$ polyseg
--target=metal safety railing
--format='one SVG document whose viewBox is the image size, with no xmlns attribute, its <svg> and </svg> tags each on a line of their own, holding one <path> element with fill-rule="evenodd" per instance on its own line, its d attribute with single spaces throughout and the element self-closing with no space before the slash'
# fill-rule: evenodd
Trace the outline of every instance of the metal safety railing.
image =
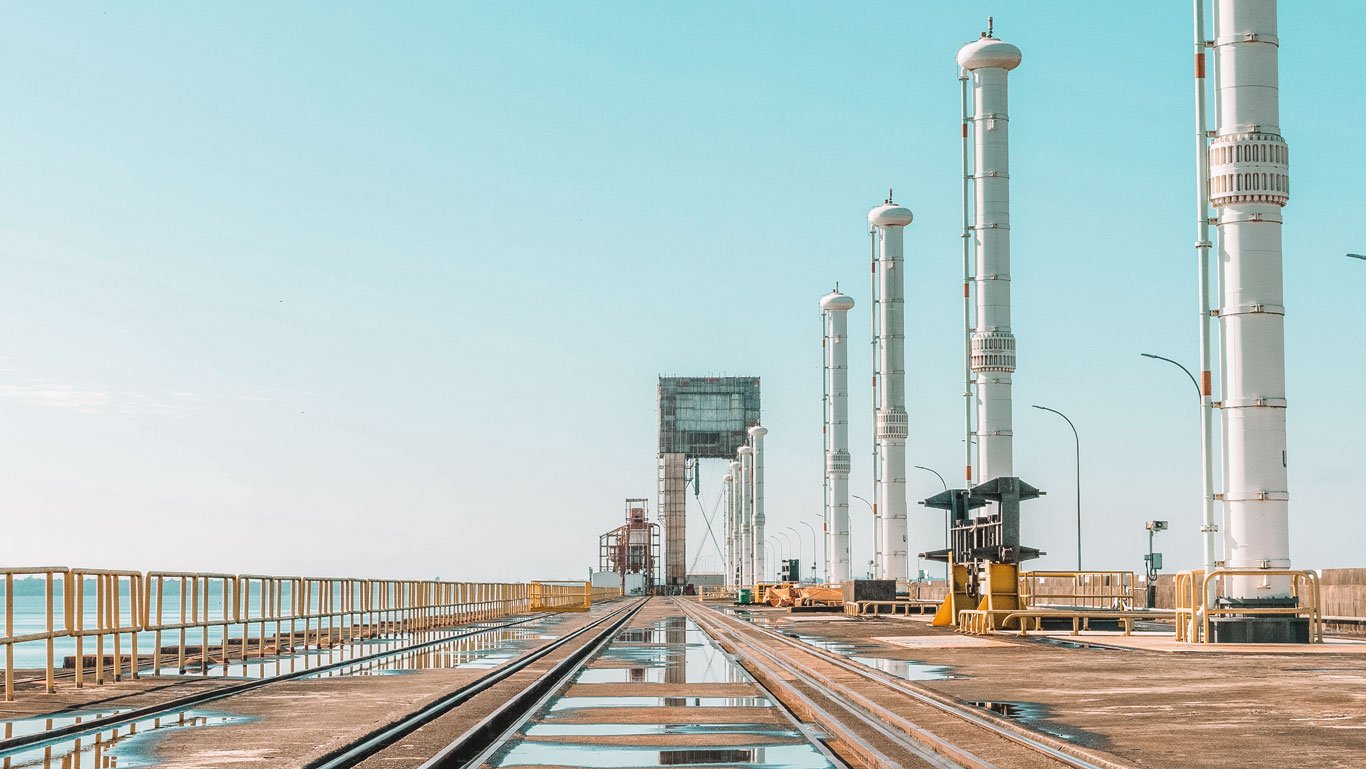
<svg viewBox="0 0 1366 769">
<path fill-rule="evenodd" d="M 583 611 L 596 602 L 619 597 L 619 588 L 595 588 L 584 582 L 489 583 L 184 572 L 145 572 L 62 567 L 0 567 L 3 595 L 4 701 L 13 701 L 17 670 L 42 671 L 47 693 L 55 692 L 59 671 L 78 687 L 146 674 L 208 673 L 211 667 L 228 675 L 228 663 L 332 648 L 354 640 L 412 634 L 530 611 Z"/>
<path fill-rule="evenodd" d="M 1176 613 L 1176 640 L 1194 643 L 1211 643 L 1210 623 L 1214 616 L 1276 616 L 1305 617 L 1309 623 L 1309 642 L 1323 643 L 1323 622 L 1320 578 L 1316 572 L 1309 570 L 1277 569 L 1236 569 L 1220 568 L 1207 573 L 1203 569 L 1177 573 L 1175 583 Z M 1268 580 L 1282 577 L 1289 579 L 1291 605 L 1282 607 L 1218 605 L 1225 596 L 1230 580 L 1240 577 Z"/>
<path fill-rule="evenodd" d="M 1019 593 L 1022 606 L 1029 607 L 1059 606 L 1072 607 L 1085 607 L 1109 610 L 1129 610 L 1134 608 L 1135 573 L 1130 571 L 1032 571 L 1019 573 Z"/>
<path fill-rule="evenodd" d="M 585 611 L 589 609 L 594 598 L 600 595 L 604 597 L 620 595 L 620 588 L 595 587 L 589 582 L 567 581 L 534 581 L 529 584 L 529 610 Z"/>
</svg>

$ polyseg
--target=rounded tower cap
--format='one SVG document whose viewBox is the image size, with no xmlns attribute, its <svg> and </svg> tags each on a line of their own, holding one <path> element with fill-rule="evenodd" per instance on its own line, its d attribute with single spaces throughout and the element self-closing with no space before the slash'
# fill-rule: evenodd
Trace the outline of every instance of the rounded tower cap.
<svg viewBox="0 0 1366 769">
<path fill-rule="evenodd" d="M 820 302 L 820 306 L 823 311 L 840 312 L 846 312 L 852 309 L 855 305 L 854 299 L 836 290 L 822 298 Z"/>
<path fill-rule="evenodd" d="M 733 476 L 727 472 L 723 479 L 724 482 L 729 483 L 733 482 Z"/>
<path fill-rule="evenodd" d="M 741 463 L 738 461 L 733 461 L 730 463 L 730 467 L 733 473 L 738 472 L 741 468 Z"/>
<path fill-rule="evenodd" d="M 868 217 L 870 224 L 880 227 L 899 227 L 909 225 L 913 220 L 913 215 L 911 211 L 888 200 L 887 202 L 880 206 L 871 210 Z"/>
<path fill-rule="evenodd" d="M 762 437 L 768 433 L 768 429 L 760 425 L 756 425 L 749 428 L 748 431 L 749 435 L 757 437 Z"/>
<path fill-rule="evenodd" d="M 990 36 L 984 33 L 981 38 L 964 46 L 957 54 L 957 61 L 962 68 L 970 70 L 997 68 L 1009 71 L 1019 66 L 1022 58 L 1020 49 L 1014 45 Z"/>
<path fill-rule="evenodd" d="M 736 453 L 741 456 L 746 456 L 752 453 L 752 448 L 746 445 L 738 448 Z"/>
</svg>

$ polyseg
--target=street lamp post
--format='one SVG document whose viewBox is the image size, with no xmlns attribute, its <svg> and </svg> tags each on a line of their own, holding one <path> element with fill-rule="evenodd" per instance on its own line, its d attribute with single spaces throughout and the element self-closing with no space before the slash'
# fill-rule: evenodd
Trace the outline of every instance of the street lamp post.
<svg viewBox="0 0 1366 769">
<path fill-rule="evenodd" d="M 1051 408 L 1034 404 L 1034 408 L 1050 412 L 1056 414 L 1065 420 L 1073 432 L 1076 451 L 1076 520 L 1077 542 L 1077 571 L 1082 571 L 1082 554 L 1080 478 L 1080 454 L 1079 437 L 1074 424 L 1066 415 L 1061 412 Z"/>
<path fill-rule="evenodd" d="M 1215 534 L 1217 527 L 1214 521 L 1214 494 L 1213 490 L 1214 478 L 1212 435 L 1212 410 L 1209 405 L 1212 394 L 1197 381 L 1192 372 L 1179 362 L 1169 358 L 1149 353 L 1141 353 L 1142 357 L 1167 362 L 1177 367 L 1189 377 L 1197 392 L 1197 398 L 1200 404 L 1201 429 L 1202 493 L 1202 523 L 1201 528 L 1204 566 L 1207 571 L 1212 570 L 1216 561 L 1215 548 Z"/>
<path fill-rule="evenodd" d="M 796 558 L 798 561 L 798 568 L 796 576 L 796 581 L 801 583 L 801 577 L 802 571 L 800 567 L 800 561 L 802 558 L 802 535 L 799 529 L 793 526 L 789 526 L 785 529 L 794 533 L 797 538 L 797 543 Z M 813 544 L 813 554 L 814 552 L 814 542 Z"/>
<path fill-rule="evenodd" d="M 876 506 L 867 499 L 858 495 L 851 494 L 851 499 L 856 499 L 864 503 L 869 509 L 873 519 L 874 533 L 874 557 L 871 562 L 872 564 L 872 573 L 876 575 L 880 566 L 878 559 L 878 552 L 877 531 L 879 524 Z"/>
<path fill-rule="evenodd" d="M 951 521 L 952 511 L 946 509 L 945 516 L 945 543 L 946 549 L 951 549 Z M 947 491 L 947 484 L 943 476 L 938 472 L 929 467 L 916 465 L 914 467 L 934 474 L 940 480 L 943 491 Z M 949 564 L 947 560 L 945 563 L 945 576 L 946 582 L 949 578 Z"/>
<path fill-rule="evenodd" d="M 818 538 L 814 528 L 806 520 L 798 521 L 810 530 L 813 540 L 812 550 L 813 556 L 813 565 L 812 578 L 814 583 L 816 578 L 816 574 L 818 566 L 817 547 L 817 542 Z"/>
<path fill-rule="evenodd" d="M 774 533 L 781 536 L 783 541 L 787 546 L 787 552 L 794 552 L 794 546 L 793 542 L 786 532 L 781 530 L 775 530 Z M 789 559 L 785 554 L 780 556 L 781 560 L 781 565 L 785 568 Z M 800 558 L 800 540 L 798 540 L 795 549 L 798 558 Z M 781 568 L 777 574 L 778 578 L 782 576 Z"/>
</svg>

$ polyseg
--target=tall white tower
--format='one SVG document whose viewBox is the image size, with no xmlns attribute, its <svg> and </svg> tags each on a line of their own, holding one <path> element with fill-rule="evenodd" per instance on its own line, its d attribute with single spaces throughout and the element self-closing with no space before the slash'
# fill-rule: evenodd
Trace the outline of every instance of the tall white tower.
<svg viewBox="0 0 1366 769">
<path fill-rule="evenodd" d="M 1012 375 L 1015 370 L 1016 342 L 1011 330 L 1009 179 L 1008 139 L 1009 129 L 1007 74 L 1022 62 L 1019 48 L 995 38 L 989 32 L 961 49 L 956 58 L 961 67 L 972 74 L 974 159 L 976 275 L 975 280 L 976 324 L 971 346 L 971 363 L 975 378 L 979 480 L 985 481 L 1000 477 L 1013 477 Z"/>
<path fill-rule="evenodd" d="M 878 238 L 879 364 L 881 378 L 875 425 L 880 455 L 880 474 L 879 487 L 881 506 L 880 579 L 904 580 L 908 578 L 906 450 L 908 431 L 905 391 L 904 272 L 904 228 L 914 220 L 911 211 L 894 203 L 889 196 L 885 203 L 869 212 L 868 218 Z"/>
<path fill-rule="evenodd" d="M 737 512 L 740 523 L 740 546 L 739 553 L 741 580 L 741 587 L 752 587 L 756 580 L 755 563 L 753 556 L 756 542 L 752 525 L 751 511 L 752 507 L 752 450 L 747 444 L 736 449 L 740 466 L 739 479 L 737 486 Z M 762 549 L 762 539 L 759 545 Z"/>
<path fill-rule="evenodd" d="M 768 429 L 756 424 L 748 430 L 752 449 L 751 492 L 751 510 L 753 534 L 753 571 L 757 580 L 761 580 L 765 574 L 765 542 L 764 485 L 764 465 L 763 442 Z"/>
<path fill-rule="evenodd" d="M 850 579 L 851 561 L 849 531 L 849 477 L 851 466 L 848 431 L 848 313 L 855 305 L 852 298 L 836 290 L 821 299 L 820 305 L 825 318 L 823 348 L 828 379 L 826 386 L 829 397 L 826 412 L 825 441 L 826 474 L 830 491 L 826 538 L 826 549 L 829 566 L 829 580 L 833 583 L 844 583 Z"/>
<path fill-rule="evenodd" d="M 723 569 L 725 573 L 724 579 L 726 588 L 733 588 L 735 584 L 733 565 L 734 561 L 734 527 L 733 513 L 734 491 L 734 480 L 732 474 L 728 473 L 723 477 L 724 522 L 724 560 Z"/>
<path fill-rule="evenodd" d="M 741 474 L 742 466 L 739 461 L 731 461 L 729 466 L 731 482 L 729 502 L 729 520 L 730 546 L 727 553 L 728 563 L 728 578 L 734 588 L 742 585 L 742 573 L 740 551 L 742 542 L 741 525 L 739 510 L 739 501 L 741 494 Z"/>
<path fill-rule="evenodd" d="M 1238 569 L 1284 569 L 1289 567 L 1284 321 L 1281 210 L 1288 200 L 1288 154 L 1279 126 L 1277 0 L 1216 0 L 1214 39 L 1218 126 L 1210 148 L 1210 199 L 1217 212 L 1220 262 L 1223 268 L 1219 322 L 1223 353 L 1224 534 L 1225 566 Z M 1291 596 L 1288 578 L 1234 578 L 1226 592 L 1230 598 L 1246 602 L 1284 604 Z"/>
</svg>

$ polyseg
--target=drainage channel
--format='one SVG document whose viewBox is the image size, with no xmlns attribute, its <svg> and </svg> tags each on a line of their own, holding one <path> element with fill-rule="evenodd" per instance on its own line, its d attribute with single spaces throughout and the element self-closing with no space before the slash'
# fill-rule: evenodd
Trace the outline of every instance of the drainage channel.
<svg viewBox="0 0 1366 769">
<path fill-rule="evenodd" d="M 517 657 L 544 640 L 557 638 L 553 631 L 568 618 L 564 614 L 518 616 L 499 623 L 482 622 L 403 636 L 411 645 L 399 647 L 399 637 L 355 645 L 357 651 L 330 660 L 322 656 L 291 655 L 275 662 L 296 668 L 291 671 L 263 677 L 236 678 L 240 683 L 156 706 L 125 708 L 84 706 L 36 716 L 0 721 L 0 769 L 27 767 L 78 769 L 85 767 L 144 767 L 158 765 L 149 748 L 162 736 L 178 730 L 248 723 L 250 718 L 201 708 L 204 704 L 279 681 L 346 676 L 407 674 L 430 669 L 459 668 L 490 670 Z"/>
<path fill-rule="evenodd" d="M 842 766 L 703 631 L 669 602 L 653 598 L 631 623 L 486 760 L 485 767 L 547 766 L 612 768 L 670 766 L 788 767 L 792 769 L 831 769 Z"/>
</svg>

